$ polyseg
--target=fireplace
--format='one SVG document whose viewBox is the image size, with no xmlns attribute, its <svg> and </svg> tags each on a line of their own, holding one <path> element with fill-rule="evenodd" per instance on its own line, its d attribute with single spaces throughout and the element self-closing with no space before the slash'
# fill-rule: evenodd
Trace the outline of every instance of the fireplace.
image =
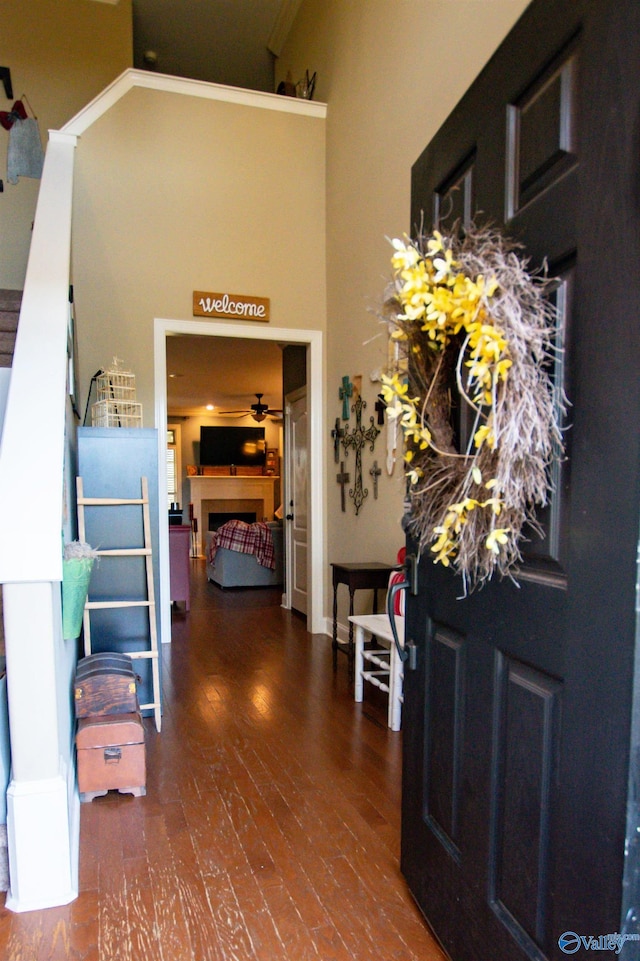
<svg viewBox="0 0 640 961">
<path fill-rule="evenodd" d="M 224 512 L 219 511 L 208 513 L 208 531 L 217 531 L 222 525 L 231 520 L 239 520 L 250 524 L 256 522 L 257 518 L 256 512 L 247 511 L 243 512 L 233 511 L 235 512 Z"/>
<path fill-rule="evenodd" d="M 280 478 L 275 476 L 189 476 L 190 501 L 192 505 L 196 545 L 196 552 L 201 555 L 204 544 L 204 534 L 208 527 L 208 513 L 223 513 L 238 517 L 250 512 L 258 520 L 272 520 L 275 508 L 280 501 L 275 501 L 276 492 L 279 488 Z"/>
</svg>

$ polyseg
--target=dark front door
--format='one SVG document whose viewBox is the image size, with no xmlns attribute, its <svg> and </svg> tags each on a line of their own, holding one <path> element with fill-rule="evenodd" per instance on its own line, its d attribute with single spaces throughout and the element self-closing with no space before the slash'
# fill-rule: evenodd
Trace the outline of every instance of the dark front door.
<svg viewBox="0 0 640 961">
<path fill-rule="evenodd" d="M 554 376 L 572 402 L 566 417 L 566 459 L 556 474 L 556 494 L 542 517 L 547 538 L 529 545 L 518 585 L 497 581 L 461 600 L 462 580 L 424 555 L 419 564 L 419 594 L 408 605 L 407 636 L 418 645 L 417 670 L 405 672 L 402 869 L 423 912 L 454 961 L 521 961 L 590 953 L 573 935 L 598 937 L 622 932 L 624 908 L 633 901 L 633 887 L 623 883 L 632 732 L 638 530 L 640 397 L 640 2 L 633 0 L 534 0 L 467 94 L 413 167 L 411 225 L 469 218 L 501 224 L 524 244 L 534 266 L 546 261 L 557 283 L 559 361 Z M 628 942 L 622 957 L 640 957 L 640 942 Z"/>
</svg>

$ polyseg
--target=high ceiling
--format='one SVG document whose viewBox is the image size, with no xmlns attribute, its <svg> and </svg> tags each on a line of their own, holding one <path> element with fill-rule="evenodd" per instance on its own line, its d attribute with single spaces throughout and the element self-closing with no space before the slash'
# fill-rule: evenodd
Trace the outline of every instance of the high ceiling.
<svg viewBox="0 0 640 961">
<path fill-rule="evenodd" d="M 139 69 L 152 69 L 161 73 L 274 93 L 274 64 L 300 4 L 300 0 L 133 0 L 134 66 Z"/>
<path fill-rule="evenodd" d="M 301 0 L 133 0 L 134 67 L 161 73 L 268 92 L 275 90 L 275 60 L 287 36 Z M 206 404 L 214 404 L 217 410 L 248 409 L 259 391 L 270 408 L 282 408 L 282 356 L 280 347 L 272 342 L 227 338 L 191 336 L 175 336 L 167 339 L 167 397 L 169 413 L 185 415 L 206 415 Z"/>
</svg>

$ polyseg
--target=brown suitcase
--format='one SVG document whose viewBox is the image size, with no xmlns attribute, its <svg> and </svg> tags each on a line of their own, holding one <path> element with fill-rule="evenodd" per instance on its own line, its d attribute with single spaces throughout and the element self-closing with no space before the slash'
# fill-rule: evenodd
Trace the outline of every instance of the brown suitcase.
<svg viewBox="0 0 640 961">
<path fill-rule="evenodd" d="M 112 655 L 105 655 L 85 666 L 84 661 L 90 660 L 92 656 L 79 662 L 74 683 L 74 697 L 76 718 L 136 712 L 138 707 L 136 676 L 131 665 L 114 661 Z"/>
<path fill-rule="evenodd" d="M 146 769 L 144 732 L 140 713 L 133 713 L 85 718 L 79 721 L 76 737 L 78 781 L 81 801 L 85 802 L 114 790 L 139 796 L 146 794 Z"/>
</svg>

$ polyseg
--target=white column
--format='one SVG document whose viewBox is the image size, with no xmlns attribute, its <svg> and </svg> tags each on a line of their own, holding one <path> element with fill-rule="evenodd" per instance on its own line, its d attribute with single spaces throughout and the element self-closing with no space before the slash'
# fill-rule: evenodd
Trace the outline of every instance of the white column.
<svg viewBox="0 0 640 961">
<path fill-rule="evenodd" d="M 35 910 L 67 903 L 77 897 L 77 853 L 79 830 L 79 804 L 75 790 L 75 770 L 66 744 L 61 744 L 60 720 L 70 708 L 71 693 L 61 651 L 63 643 L 60 637 L 60 585 L 56 582 L 4 584 L 4 610 L 10 731 L 11 735 L 12 776 L 7 795 L 7 820 L 10 884 L 6 906 L 15 911 Z"/>
</svg>

